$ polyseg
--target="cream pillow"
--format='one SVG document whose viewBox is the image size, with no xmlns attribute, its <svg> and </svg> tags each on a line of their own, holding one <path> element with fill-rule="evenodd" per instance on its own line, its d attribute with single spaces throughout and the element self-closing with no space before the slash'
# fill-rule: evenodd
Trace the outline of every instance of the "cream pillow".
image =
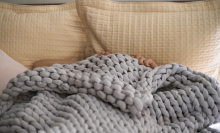
<svg viewBox="0 0 220 133">
<path fill-rule="evenodd" d="M 86 37 L 82 28 L 82 25 L 76 11 L 75 2 L 73 2 L 61 5 L 32 6 L 24 5 L 17 5 L 6 3 L 0 2 L 0 49 L 1 49 L 14 59 L 24 65 L 30 69 L 32 65 L 35 61 L 49 59 L 61 59 L 65 60 L 70 59 L 77 61 L 78 60 L 84 59 L 84 49 L 87 42 Z"/>
<path fill-rule="evenodd" d="M 220 17 L 220 0 L 211 0 L 192 2 L 179 3 L 169 2 L 116 2 L 105 0 L 76 0 L 77 11 L 83 23 L 87 37 L 89 38 L 91 45 L 87 45 L 85 53 L 87 57 L 95 53 L 102 51 L 107 51 L 115 53 L 121 53 L 133 55 L 138 54 L 148 58 L 152 58 L 160 65 L 174 62 L 188 66 L 195 70 L 206 73 L 217 78 L 220 59 L 220 27 L 219 23 Z"/>
<path fill-rule="evenodd" d="M 11 58 L 5 53 L 1 50 L 0 51 L 0 95 L 2 92 L 6 87 L 6 86 L 10 79 L 14 78 L 15 76 L 16 78 L 16 75 L 25 71 L 28 70 L 26 67 L 21 64 L 17 62 Z"/>
</svg>

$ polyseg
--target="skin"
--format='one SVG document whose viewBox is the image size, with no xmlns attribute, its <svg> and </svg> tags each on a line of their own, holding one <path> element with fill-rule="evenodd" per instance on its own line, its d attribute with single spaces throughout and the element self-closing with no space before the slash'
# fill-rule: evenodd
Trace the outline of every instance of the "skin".
<svg viewBox="0 0 220 133">
<path fill-rule="evenodd" d="M 136 56 L 132 56 L 130 57 L 138 59 L 139 64 L 141 65 L 145 65 L 147 67 L 151 67 L 153 69 L 158 66 L 156 62 L 151 59 L 148 59 L 138 55 L 134 55 Z M 97 57 L 104 55 L 108 55 L 112 53 L 109 52 L 101 52 L 97 54 Z"/>
<path fill-rule="evenodd" d="M 60 64 L 72 64 L 77 62 L 78 61 L 70 60 L 44 60 L 42 61 L 38 61 L 33 64 L 33 69 L 37 67 L 49 66 L 53 66 L 52 65 L 57 63 Z M 153 69 L 158 66 L 152 59 L 148 59 L 140 56 L 138 55 L 134 55 L 136 56 L 132 56 L 130 57 L 138 59 L 140 65 L 145 65 L 145 66 L 153 68 Z M 97 54 L 97 57 L 105 55 L 108 55 L 112 53 L 109 52 L 101 52 Z"/>
</svg>

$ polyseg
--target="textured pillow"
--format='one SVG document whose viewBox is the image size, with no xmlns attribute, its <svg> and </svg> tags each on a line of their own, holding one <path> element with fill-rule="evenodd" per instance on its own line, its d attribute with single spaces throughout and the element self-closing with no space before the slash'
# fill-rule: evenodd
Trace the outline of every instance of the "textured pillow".
<svg viewBox="0 0 220 133">
<path fill-rule="evenodd" d="M 220 27 L 219 23 L 220 17 L 220 0 L 212 0 L 180 3 L 166 2 L 114 2 L 106 0 L 76 0 L 77 11 L 83 23 L 87 37 L 88 37 L 91 44 L 87 46 L 86 53 L 86 57 L 101 51 L 107 51 L 115 53 L 121 53 L 133 55 L 138 54 L 148 58 L 152 58 L 160 65 L 174 62 L 188 66 L 195 70 L 206 73 L 217 78 L 220 59 Z"/>
<path fill-rule="evenodd" d="M 82 28 L 82 24 L 79 17 L 78 17 L 75 5 L 75 2 L 59 5 L 33 6 L 21 5 L 17 5 L 6 3 L 0 2 L 0 48 L 4 51 L 11 57 L 25 66 L 30 69 L 33 62 L 40 60 L 51 59 L 65 59 L 80 60 L 84 59 L 84 49 L 87 43 L 85 34 Z"/>
<path fill-rule="evenodd" d="M 50 66 L 52 66 L 54 64 L 72 64 L 77 62 L 79 61 L 67 60 L 42 60 L 35 62 L 33 65 L 33 69 L 37 67 Z"/>
<path fill-rule="evenodd" d="M 5 53 L 1 50 L 0 51 L 0 95 L 2 92 L 6 87 L 6 86 L 10 79 L 14 78 L 18 74 L 23 72 L 27 70 L 27 68 L 21 64 L 17 62 L 11 58 Z"/>
</svg>

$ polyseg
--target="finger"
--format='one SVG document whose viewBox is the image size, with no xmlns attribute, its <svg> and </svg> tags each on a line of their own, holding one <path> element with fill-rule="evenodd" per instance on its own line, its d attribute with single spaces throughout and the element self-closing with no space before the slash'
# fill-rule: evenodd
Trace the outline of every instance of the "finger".
<svg viewBox="0 0 220 133">
<path fill-rule="evenodd" d="M 147 59 L 149 65 L 151 65 L 153 61 L 153 60 L 149 58 L 150 59 Z"/>
<path fill-rule="evenodd" d="M 100 52 L 99 56 L 102 56 L 104 53 L 105 52 Z"/>
<path fill-rule="evenodd" d="M 110 53 L 109 52 L 105 52 L 104 55 L 109 55 Z"/>
<path fill-rule="evenodd" d="M 147 60 L 145 58 L 141 57 L 140 56 L 139 60 L 138 60 L 140 65 L 144 65 L 144 60 Z"/>
<path fill-rule="evenodd" d="M 136 54 L 136 58 L 138 59 L 142 56 L 137 55 Z"/>
<path fill-rule="evenodd" d="M 148 67 L 150 67 L 149 61 L 147 60 L 148 59 L 144 60 L 144 65 Z"/>
<path fill-rule="evenodd" d="M 112 54 L 109 52 L 107 52 L 107 55 Z"/>
<path fill-rule="evenodd" d="M 102 52 L 99 52 L 98 57 L 102 55 Z"/>
<path fill-rule="evenodd" d="M 97 55 L 98 58 L 100 55 L 100 51 Z"/>
</svg>

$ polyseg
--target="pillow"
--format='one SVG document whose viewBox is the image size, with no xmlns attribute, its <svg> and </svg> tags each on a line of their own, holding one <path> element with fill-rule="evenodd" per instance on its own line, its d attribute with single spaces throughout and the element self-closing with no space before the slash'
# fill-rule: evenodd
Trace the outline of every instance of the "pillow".
<svg viewBox="0 0 220 133">
<path fill-rule="evenodd" d="M 1 50 L 0 51 L 0 95 L 2 92 L 6 87 L 6 86 L 10 79 L 14 78 L 18 74 L 23 72 L 27 70 L 27 68 L 21 64 L 17 62 L 11 58 L 5 53 Z"/>
<path fill-rule="evenodd" d="M 138 54 L 145 57 L 154 59 L 159 65 L 161 65 L 173 62 L 181 64 L 192 68 L 192 69 L 206 73 L 217 78 L 220 59 L 220 27 L 219 23 L 220 17 L 219 13 L 220 9 L 220 0 L 212 0 L 180 3 L 168 2 L 116 2 L 105 0 L 76 0 L 77 11 L 85 29 L 86 35 L 89 39 L 90 43 L 85 50 L 85 56 L 87 57 L 95 53 L 103 51 L 108 51 L 114 53 L 122 53 L 132 55 Z"/>
<path fill-rule="evenodd" d="M 80 19 L 77 14 L 75 2 L 59 5 L 46 5 L 38 6 L 18 5 L 0 2 L 0 49 L 1 49 L 14 59 L 30 69 L 32 65 L 35 61 L 48 59 L 79 60 L 84 59 L 84 49 L 86 45 L 87 41 L 82 26 Z"/>
<path fill-rule="evenodd" d="M 69 60 L 41 60 L 36 62 L 33 64 L 33 69 L 37 67 L 50 66 L 52 66 L 54 64 L 73 64 L 79 61 Z"/>
</svg>

